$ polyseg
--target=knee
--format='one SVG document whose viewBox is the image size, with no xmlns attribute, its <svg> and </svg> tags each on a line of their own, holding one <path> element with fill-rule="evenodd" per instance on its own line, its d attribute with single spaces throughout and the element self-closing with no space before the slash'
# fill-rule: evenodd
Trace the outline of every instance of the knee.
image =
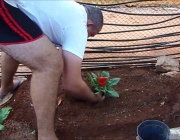
<svg viewBox="0 0 180 140">
<path fill-rule="evenodd" d="M 57 73 L 61 72 L 62 74 L 63 68 L 63 58 L 57 57 L 55 58 L 50 59 L 52 60 L 48 60 L 46 66 L 43 67 L 45 67 L 44 70 L 48 70 L 52 72 L 59 72 Z"/>
<path fill-rule="evenodd" d="M 47 67 L 46 65 L 47 69 L 51 69 L 49 70 L 56 72 L 61 72 L 62 74 L 63 68 L 63 58 L 58 58 L 60 57 L 56 58 L 52 58 L 54 59 L 49 61 L 51 62 L 48 62 Z"/>
</svg>

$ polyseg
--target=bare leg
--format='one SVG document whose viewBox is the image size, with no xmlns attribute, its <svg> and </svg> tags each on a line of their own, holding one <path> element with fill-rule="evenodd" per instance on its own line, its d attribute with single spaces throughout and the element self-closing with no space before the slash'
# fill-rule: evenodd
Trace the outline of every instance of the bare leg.
<svg viewBox="0 0 180 140">
<path fill-rule="evenodd" d="M 63 67 L 62 55 L 52 44 L 45 36 L 33 42 L 19 45 L 0 47 L 2 50 L 8 54 L 21 63 L 26 65 L 26 66 L 30 67 L 33 72 L 33 75 L 31 81 L 31 95 L 35 110 L 37 119 L 38 133 L 38 140 L 57 140 L 57 138 L 54 131 L 54 118 L 56 102 L 57 95 L 59 82 Z"/>
<path fill-rule="evenodd" d="M 13 82 L 13 77 L 17 69 L 19 64 L 18 61 L 17 61 L 8 55 L 6 53 L 2 52 L 1 59 L 1 69 L 2 73 L 1 82 L 0 95 L 3 95 L 10 91 L 16 83 L 18 81 L 14 81 L 14 85 Z"/>
</svg>

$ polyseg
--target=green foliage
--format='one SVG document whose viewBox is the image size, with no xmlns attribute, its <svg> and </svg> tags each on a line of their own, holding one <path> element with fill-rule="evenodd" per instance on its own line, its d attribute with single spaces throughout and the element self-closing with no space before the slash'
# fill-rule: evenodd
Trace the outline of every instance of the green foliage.
<svg viewBox="0 0 180 140">
<path fill-rule="evenodd" d="M 8 106 L 9 107 L 5 107 L 0 110 L 0 130 L 4 130 L 5 128 L 2 124 L 4 121 L 4 119 L 5 121 L 8 116 L 10 112 L 10 111 L 12 108 Z"/>
<path fill-rule="evenodd" d="M 114 97 L 119 97 L 119 95 L 114 89 L 112 86 L 117 85 L 119 83 L 120 79 L 121 78 L 114 78 L 110 79 L 109 80 L 110 76 L 109 72 L 103 71 L 101 72 L 103 73 L 97 74 L 97 75 L 91 72 L 92 73 L 87 73 L 88 78 L 93 87 L 95 91 L 100 92 L 102 92 L 109 96 Z"/>
</svg>

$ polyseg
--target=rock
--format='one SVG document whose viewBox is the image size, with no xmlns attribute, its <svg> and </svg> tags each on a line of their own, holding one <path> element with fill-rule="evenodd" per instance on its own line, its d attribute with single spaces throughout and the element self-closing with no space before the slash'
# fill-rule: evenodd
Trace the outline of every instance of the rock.
<svg viewBox="0 0 180 140">
<path fill-rule="evenodd" d="M 161 56 L 157 58 L 157 62 L 155 66 L 156 66 L 156 69 L 161 72 L 166 72 L 175 71 L 179 71 L 179 61 L 176 60 L 166 56 Z"/>
<path fill-rule="evenodd" d="M 180 72 L 174 71 L 170 71 L 172 72 L 163 73 L 162 75 L 164 76 L 165 74 L 165 76 L 176 77 L 180 77 Z"/>
<path fill-rule="evenodd" d="M 180 138 L 180 127 L 176 127 L 178 128 L 174 128 L 170 129 L 170 135 L 169 140 L 179 140 Z"/>
</svg>

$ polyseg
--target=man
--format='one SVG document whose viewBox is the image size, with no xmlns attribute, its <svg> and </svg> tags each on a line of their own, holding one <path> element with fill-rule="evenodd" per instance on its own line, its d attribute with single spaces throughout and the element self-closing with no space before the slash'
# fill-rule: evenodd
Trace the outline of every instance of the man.
<svg viewBox="0 0 180 140">
<path fill-rule="evenodd" d="M 22 82 L 18 80 L 13 81 L 13 77 L 17 69 L 19 62 L 31 68 L 33 73 L 31 81 L 31 87 L 30 91 L 36 114 L 38 130 L 38 140 L 57 140 L 54 130 L 54 117 L 59 81 L 61 75 L 63 72 L 63 85 L 70 95 L 77 99 L 83 100 L 96 103 L 101 101 L 105 98 L 98 94 L 94 94 L 82 79 L 81 74 L 81 65 L 88 36 L 94 36 L 101 30 L 103 23 L 103 17 L 101 12 L 99 9 L 87 6 L 80 5 L 74 1 L 69 0 L 67 1 L 31 1 L 9 0 L 0 0 L 0 45 L 0 49 L 6 53 L 2 55 L 2 74 L 0 94 L 1 102 L 4 103 L 5 98 L 13 93 Z M 59 51 L 51 42 L 61 45 L 63 46 Z M 24 15 L 21 11 L 25 13 Z"/>
</svg>

